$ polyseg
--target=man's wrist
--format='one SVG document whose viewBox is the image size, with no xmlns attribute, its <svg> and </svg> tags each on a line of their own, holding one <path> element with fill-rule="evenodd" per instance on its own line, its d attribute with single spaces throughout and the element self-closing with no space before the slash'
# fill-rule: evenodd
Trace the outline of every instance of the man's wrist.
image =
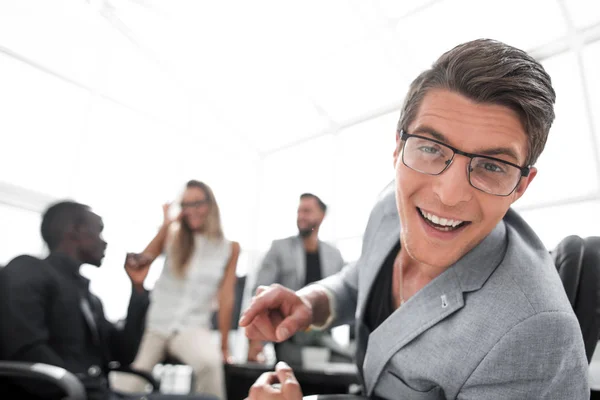
<svg viewBox="0 0 600 400">
<path fill-rule="evenodd" d="M 296 293 L 300 297 L 311 307 L 312 315 L 312 320 L 309 328 L 316 329 L 320 327 L 327 327 L 332 321 L 333 315 L 331 307 L 331 301 L 327 291 L 324 287 L 316 284 L 301 289 Z"/>
<path fill-rule="evenodd" d="M 145 289 L 143 283 L 139 284 L 135 283 L 132 282 L 132 289 L 138 293 L 144 293 L 145 291 Z"/>
</svg>

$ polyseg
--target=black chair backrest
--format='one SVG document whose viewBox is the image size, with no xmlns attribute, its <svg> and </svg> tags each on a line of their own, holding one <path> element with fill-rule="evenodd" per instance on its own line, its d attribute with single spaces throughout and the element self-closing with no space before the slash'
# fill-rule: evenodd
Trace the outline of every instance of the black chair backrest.
<svg viewBox="0 0 600 400">
<path fill-rule="evenodd" d="M 585 246 L 578 295 L 575 304 L 574 309 L 579 321 L 583 334 L 588 361 L 590 361 L 594 352 L 600 336 L 600 237 L 589 237 L 585 239 Z"/>
<path fill-rule="evenodd" d="M 80 382 L 74 374 L 62 368 L 55 366 L 39 363 L 33 363 L 10 361 L 0 361 L 0 377 L 7 377 L 11 379 L 25 379 L 25 382 L 38 381 L 50 383 L 54 387 L 58 388 L 67 395 L 63 399 L 70 400 L 86 400 L 87 396 L 84 385 Z M 18 386 L 11 386 L 10 389 L 19 393 L 17 399 L 29 395 Z M 33 398 L 30 394 L 27 398 Z"/>
<path fill-rule="evenodd" d="M 232 320 L 230 329 L 234 330 L 238 328 L 238 322 L 240 317 L 247 275 L 243 276 L 238 276 L 236 281 L 235 292 L 235 298 L 234 307 L 232 315 Z M 211 323 L 213 329 L 218 331 L 218 310 L 212 314 Z"/>
<path fill-rule="evenodd" d="M 600 337 L 600 237 L 590 237 L 583 239 L 577 236 L 570 236 L 562 240 L 552 253 L 558 271 L 563 283 L 565 290 L 580 324 L 585 346 L 588 362 L 590 361 Z"/>
<path fill-rule="evenodd" d="M 552 253 L 556 267 L 564 286 L 568 298 L 572 306 L 575 306 L 581 274 L 584 251 L 584 241 L 580 236 L 572 235 L 563 239 Z"/>
<path fill-rule="evenodd" d="M 3 273 L 3 267 L 0 266 L 0 324 L 5 324 L 7 319 L 6 317 L 5 304 L 6 300 L 3 295 L 7 293 L 7 283 Z M 4 360 L 7 356 L 5 353 L 4 346 L 5 339 L 3 335 L 4 330 L 0 330 L 0 360 Z"/>
</svg>

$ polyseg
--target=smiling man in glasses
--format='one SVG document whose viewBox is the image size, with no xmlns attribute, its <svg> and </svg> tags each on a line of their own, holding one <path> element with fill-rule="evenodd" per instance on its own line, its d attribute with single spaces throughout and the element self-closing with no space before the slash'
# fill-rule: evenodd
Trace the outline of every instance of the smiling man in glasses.
<svg viewBox="0 0 600 400">
<path fill-rule="evenodd" d="M 538 172 L 533 166 L 544 147 L 554 116 L 555 94 L 548 75 L 539 63 L 522 51 L 496 41 L 476 40 L 451 49 L 413 81 L 405 100 L 397 130 L 394 164 L 396 171 L 395 189 L 383 197 L 373 210 L 364 235 L 361 259 L 340 273 L 296 292 L 279 287 L 258 288 L 259 293 L 240 321 L 250 337 L 281 341 L 297 330 L 329 326 L 357 319 L 357 361 L 366 395 L 394 399 L 588 399 L 587 365 L 581 332 L 550 256 L 537 236 L 510 207 L 523 194 Z M 250 398 L 299 398 L 301 392 L 290 368 L 279 364 L 276 372 L 264 375 L 251 390 Z M 273 388 L 271 382 L 282 381 L 281 388 Z"/>
</svg>

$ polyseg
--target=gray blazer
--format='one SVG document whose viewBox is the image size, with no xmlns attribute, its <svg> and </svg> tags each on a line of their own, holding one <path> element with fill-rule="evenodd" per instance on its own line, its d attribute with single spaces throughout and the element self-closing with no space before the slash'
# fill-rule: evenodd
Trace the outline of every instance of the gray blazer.
<svg viewBox="0 0 600 400">
<path fill-rule="evenodd" d="M 399 238 L 400 228 L 394 195 L 392 191 L 383 196 L 372 212 L 363 240 L 363 250 L 360 259 L 339 273 L 320 282 L 333 295 L 334 325 L 357 319 L 357 361 L 367 394 L 389 399 L 557 399 L 564 400 L 589 399 L 587 365 L 581 331 L 548 252 L 533 231 L 514 211 L 510 210 L 494 230 L 474 249 L 417 293 L 371 333 L 364 323 L 365 307 L 371 287 L 384 260 Z"/>
<path fill-rule="evenodd" d="M 302 240 L 299 236 L 293 236 L 287 238 L 273 241 L 271 247 L 265 256 L 257 273 L 255 283 L 255 288 L 261 285 L 269 285 L 274 283 L 278 283 L 293 290 L 298 290 L 304 286 L 306 274 L 306 258 Z M 319 241 L 319 254 L 322 276 L 327 277 L 336 273 L 342 269 L 344 262 L 340 252 L 337 248 L 322 241 Z"/>
</svg>

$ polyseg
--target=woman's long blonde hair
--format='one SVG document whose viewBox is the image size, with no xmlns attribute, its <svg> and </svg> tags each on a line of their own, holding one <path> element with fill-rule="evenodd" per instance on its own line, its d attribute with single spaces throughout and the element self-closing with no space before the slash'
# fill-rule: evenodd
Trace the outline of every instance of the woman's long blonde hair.
<svg viewBox="0 0 600 400">
<path fill-rule="evenodd" d="M 171 253 L 173 262 L 172 265 L 177 276 L 183 277 L 194 249 L 194 233 L 187 224 L 184 219 L 182 219 L 176 232 Z M 220 216 L 220 211 L 213 192 L 209 186 L 203 182 L 195 180 L 189 180 L 186 185 L 186 189 L 197 188 L 204 192 L 209 209 L 202 231 L 208 239 L 217 240 L 222 240 L 224 236 L 223 234 Z"/>
</svg>

